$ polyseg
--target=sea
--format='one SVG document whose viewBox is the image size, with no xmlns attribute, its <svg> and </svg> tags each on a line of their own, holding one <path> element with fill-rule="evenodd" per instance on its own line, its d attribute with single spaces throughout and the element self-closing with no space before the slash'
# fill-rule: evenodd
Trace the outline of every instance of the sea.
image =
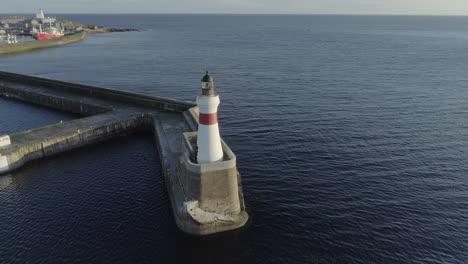
<svg viewBox="0 0 468 264">
<path fill-rule="evenodd" d="M 468 263 L 468 17 L 418 16 L 270 15 L 103 15 L 51 14 L 59 19 L 117 28 L 134 28 L 142 31 L 90 35 L 82 42 L 0 58 L 0 70 L 44 77 L 151 95 L 194 101 L 201 90 L 200 80 L 207 69 L 214 76 L 216 89 L 221 99 L 219 114 L 221 134 L 236 154 L 244 188 L 245 200 L 252 221 L 243 229 L 208 237 L 187 236 L 176 227 L 153 135 L 143 132 L 30 163 L 18 170 L 0 177 L 0 263 L 372 263 Z M 0 102 L 0 134 L 9 134 L 82 117 L 2 98 Z"/>
</svg>

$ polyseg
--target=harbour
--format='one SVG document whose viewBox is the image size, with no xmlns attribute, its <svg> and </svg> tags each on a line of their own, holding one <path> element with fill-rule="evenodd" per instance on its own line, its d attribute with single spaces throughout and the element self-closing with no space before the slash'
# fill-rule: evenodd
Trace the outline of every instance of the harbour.
<svg viewBox="0 0 468 264">
<path fill-rule="evenodd" d="M 140 28 L 141 32 L 90 35 L 76 44 L 0 58 L 0 68 L 5 71 L 147 95 L 193 102 L 200 93 L 200 79 L 207 68 L 213 74 L 221 101 L 218 113 L 221 136 L 235 154 L 242 179 L 244 199 L 251 221 L 245 228 L 208 237 L 188 237 L 176 224 L 154 133 L 147 129 L 31 162 L 0 177 L 0 244 L 0 259 L 13 263 L 34 262 L 39 259 L 57 263 L 164 263 L 448 263 L 465 263 L 467 258 L 466 239 L 466 149 L 467 143 L 465 65 L 467 20 L 463 17 L 376 16 L 200 15 L 106 15 L 56 14 L 68 20 L 119 28 Z M 78 119 L 84 116 L 18 101 L 0 98 L 0 135 L 8 135 Z"/>
</svg>

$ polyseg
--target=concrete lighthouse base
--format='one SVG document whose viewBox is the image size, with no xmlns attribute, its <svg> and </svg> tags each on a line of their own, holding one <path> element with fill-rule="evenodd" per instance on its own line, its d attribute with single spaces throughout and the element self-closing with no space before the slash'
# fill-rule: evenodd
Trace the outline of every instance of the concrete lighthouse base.
<svg viewBox="0 0 468 264">
<path fill-rule="evenodd" d="M 246 211 L 242 189 L 241 177 L 237 170 L 236 163 L 236 157 L 227 144 L 221 140 L 223 152 L 223 160 L 219 162 L 207 164 L 198 164 L 195 162 L 196 156 L 195 148 L 197 140 L 197 134 L 196 129 L 198 125 L 198 108 L 195 107 L 188 110 L 183 113 L 184 120 L 192 132 L 186 132 L 182 133 L 181 148 L 183 153 L 179 153 L 179 160 L 176 168 L 178 176 L 176 181 L 172 183 L 171 189 L 173 194 L 171 198 L 175 212 L 177 225 L 183 230 L 188 233 L 198 235 L 207 235 L 235 229 L 242 227 L 247 223 L 249 217 Z"/>
<path fill-rule="evenodd" d="M 234 229 L 244 225 L 248 221 L 248 216 L 246 212 L 242 195 L 240 191 L 241 187 L 239 174 L 236 167 L 236 157 L 232 152 L 227 145 L 222 142 L 224 156 L 222 161 L 208 164 L 198 164 L 195 160 L 195 148 L 197 140 L 197 132 L 188 132 L 183 134 L 183 153 L 180 158 L 179 163 L 179 176 L 187 201 L 184 210 L 190 215 L 191 219 L 199 225 L 199 232 L 206 234 L 219 232 Z"/>
</svg>

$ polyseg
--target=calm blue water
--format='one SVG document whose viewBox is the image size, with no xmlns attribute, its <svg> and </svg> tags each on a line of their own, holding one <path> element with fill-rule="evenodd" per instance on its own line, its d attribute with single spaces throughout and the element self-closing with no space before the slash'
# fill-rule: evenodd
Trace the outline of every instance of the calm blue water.
<svg viewBox="0 0 468 264">
<path fill-rule="evenodd" d="M 143 32 L 91 35 L 83 42 L 21 55 L 0 57 L 0 69 L 191 101 L 199 91 L 201 78 L 206 68 L 213 72 L 221 97 L 220 116 L 221 134 L 238 156 L 238 165 L 243 178 L 245 197 L 253 219 L 247 230 L 205 239 L 184 236 L 175 226 L 154 142 L 150 134 L 138 134 L 33 163 L 10 175 L 0 177 L 0 263 L 173 263 L 184 260 L 191 263 L 468 263 L 468 17 L 327 16 L 155 15 L 57 15 L 58 18 L 111 27 L 138 28 Z M 0 99 L 0 133 L 10 133 L 75 118 L 71 115 Z"/>
</svg>

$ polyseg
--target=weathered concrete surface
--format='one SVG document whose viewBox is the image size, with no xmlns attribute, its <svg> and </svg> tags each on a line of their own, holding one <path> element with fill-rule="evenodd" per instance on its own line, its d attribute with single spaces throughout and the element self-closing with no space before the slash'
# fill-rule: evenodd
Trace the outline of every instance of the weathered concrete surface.
<svg viewBox="0 0 468 264">
<path fill-rule="evenodd" d="M 151 129 L 154 133 L 177 226 L 185 232 L 197 235 L 205 235 L 239 228 L 247 222 L 248 216 L 245 209 L 240 176 L 236 169 L 235 156 L 223 141 L 223 149 L 226 158 L 225 162 L 217 163 L 211 166 L 194 164 L 189 161 L 190 150 L 183 133 L 195 133 L 198 125 L 198 111 L 194 103 L 131 93 L 96 87 L 10 73 L 0 72 L 0 96 L 10 98 L 87 116 L 84 118 L 9 135 L 11 143 L 0 147 L 0 173 L 5 173 L 18 168 L 30 161 L 53 155 L 118 136 L 127 134 L 139 129 Z M 191 182 L 193 188 L 188 188 L 187 182 Z"/>
<path fill-rule="evenodd" d="M 113 137 L 130 133 L 135 130 L 144 126 L 145 122 L 145 114 L 111 112 L 106 114 L 98 115 L 54 125 L 22 132 L 11 135 L 11 145 L 0 149 L 1 155 L 7 158 L 8 168 L 0 167 L 0 172 L 7 172 L 19 168 L 29 161 L 53 155 L 76 148 L 108 139 Z"/>
<path fill-rule="evenodd" d="M 18 53 L 38 49 L 51 47 L 68 44 L 76 42 L 82 40 L 86 37 L 86 32 L 82 31 L 82 32 L 75 34 L 62 37 L 43 40 L 39 40 L 22 42 L 7 44 L 0 44 L 0 55 L 5 54 Z"/>
<path fill-rule="evenodd" d="M 182 183 L 182 186 L 190 202 L 186 204 L 187 210 L 192 218 L 196 221 L 201 224 L 204 229 L 200 230 L 201 233 L 214 229 L 220 232 L 230 228 L 234 225 L 241 226 L 248 220 L 248 216 L 245 212 L 245 207 L 242 196 L 240 194 L 240 177 L 236 165 L 237 158 L 227 145 L 222 140 L 223 160 L 219 162 L 204 164 L 200 164 L 193 162 L 196 155 L 195 149 L 197 140 L 197 132 L 186 132 L 183 136 L 183 153 L 180 157 L 179 166 L 179 178 Z"/>
</svg>

